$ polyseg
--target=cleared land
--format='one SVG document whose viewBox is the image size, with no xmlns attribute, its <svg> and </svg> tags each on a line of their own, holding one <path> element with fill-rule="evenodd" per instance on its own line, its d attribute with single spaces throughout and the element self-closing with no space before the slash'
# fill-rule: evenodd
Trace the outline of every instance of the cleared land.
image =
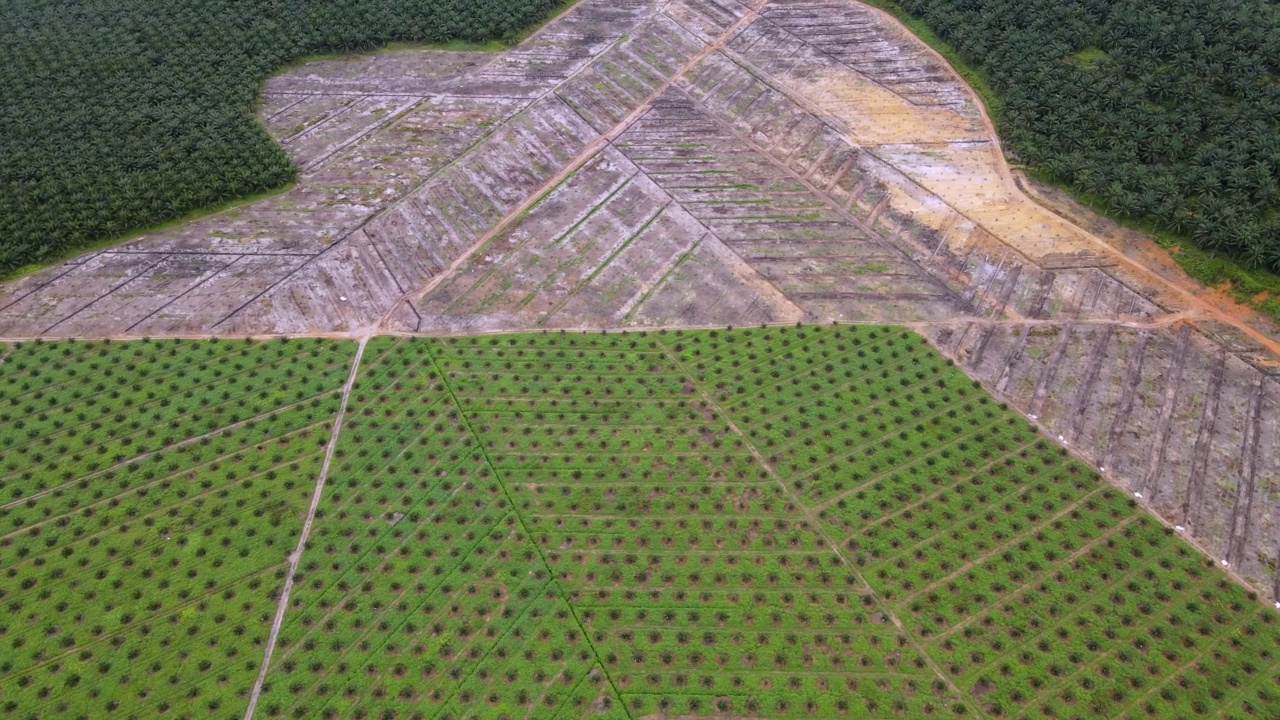
<svg viewBox="0 0 1280 720">
<path fill-rule="evenodd" d="M 283 195 L 83 257 L 0 288 L 0 334 L 6 337 L 312 334 L 435 334 L 547 328 L 697 327 L 839 321 L 911 323 L 971 374 L 1171 522 L 1187 527 L 1204 547 L 1265 593 L 1280 596 L 1280 517 L 1274 485 L 1280 474 L 1280 347 L 1265 327 L 1211 302 L 1140 254 L 1131 257 L 1027 198 L 1003 161 L 996 139 L 970 94 L 941 61 L 884 16 L 852 1 L 721 3 L 587 0 L 509 52 L 485 55 L 410 51 L 304 66 L 268 82 L 261 117 L 304 169 L 298 188 Z"/>
<path fill-rule="evenodd" d="M 448 338 L 373 338 L 364 350 L 307 546 L 302 555 L 255 717 L 863 717 L 1264 717 L 1274 708 L 1280 675 L 1280 621 L 1192 547 L 984 392 L 914 332 L 866 325 L 618 334 L 550 333 Z M 90 440 L 80 464 L 41 469 L 45 488 L 19 481 L 36 448 L 57 448 L 58 434 L 10 432 L 6 471 L 17 502 L 4 508 L 5 608 L 0 640 L 11 647 L 0 682 L 7 713 L 103 716 L 113 711 L 176 717 L 241 717 L 258 670 L 289 552 L 297 541 L 354 349 L 348 342 L 51 343 L 12 348 L 0 381 L 22 412 L 89 434 L 102 406 L 135 432 Z M 108 360 L 114 371 L 96 395 L 77 398 L 59 389 Z M 292 370 L 303 386 L 261 397 L 248 378 L 273 387 Z M 143 400 L 167 369 L 177 389 Z"/>
</svg>

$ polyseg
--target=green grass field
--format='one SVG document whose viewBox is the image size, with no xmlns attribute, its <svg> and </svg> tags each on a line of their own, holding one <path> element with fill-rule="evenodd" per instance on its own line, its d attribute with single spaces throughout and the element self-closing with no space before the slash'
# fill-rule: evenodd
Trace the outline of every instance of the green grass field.
<svg viewBox="0 0 1280 720">
<path fill-rule="evenodd" d="M 161 341 L 126 343 L 89 342 L 30 344 L 8 348 L 0 372 L 0 633 L 0 706 L 7 717 L 238 717 L 244 711 L 244 692 L 256 676 L 287 554 L 294 549 L 355 344 L 308 340 L 270 343 Z"/>
<path fill-rule="evenodd" d="M 374 338 L 364 353 L 255 717 L 616 718 L 727 716 L 760 718 L 1095 717 L 1271 717 L 1280 699 L 1280 629 L 1275 616 L 1188 545 L 966 378 L 914 334 L 896 327 L 835 326 L 617 334 L 550 333 L 437 339 Z M 288 554 L 296 543 L 354 351 L 352 343 L 294 342 L 65 343 L 13 347 L 0 369 L 4 413 L 3 607 L 0 700 L 13 716 L 241 717 L 261 661 Z"/>
</svg>

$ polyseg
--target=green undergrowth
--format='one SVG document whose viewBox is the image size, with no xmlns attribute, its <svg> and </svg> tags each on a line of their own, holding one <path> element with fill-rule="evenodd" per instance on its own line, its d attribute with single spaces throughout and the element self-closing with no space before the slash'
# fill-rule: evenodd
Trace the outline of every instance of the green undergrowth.
<svg viewBox="0 0 1280 720">
<path fill-rule="evenodd" d="M 374 338 L 365 350 L 256 713 L 256 717 L 529 718 L 767 717 L 771 718 L 1126 717 L 1266 717 L 1280 682 L 1280 630 L 1275 616 L 1183 541 L 981 389 L 909 330 L 877 326 L 798 327 L 604 334 L 550 333 L 448 338 Z M 105 460 L 64 461 L 56 434 L 32 435 L 43 454 L 5 452 L 6 492 L 22 502 L 4 508 L 5 613 L 0 639 L 8 651 L 0 687 L 11 715 L 228 717 L 241 713 L 262 653 L 286 554 L 296 541 L 352 347 L 335 343 L 166 343 L 23 345 L 0 364 L 9 418 L 94 422 L 94 402 L 113 406 Z M 142 398 L 170 384 L 187 406 L 232 408 L 280 385 L 261 407 L 298 406 L 313 414 L 290 424 L 231 427 L 187 463 L 128 459 L 151 428 L 175 441 L 207 425 L 176 425 Z M 169 622 L 174 587 L 201 609 Z M 87 476 L 76 492 L 21 501 L 61 482 Z M 124 493 L 96 475 L 116 463 L 114 482 L 143 473 Z M 154 555 L 178 547 L 210 548 L 208 557 Z M 101 563 L 95 607 L 79 601 Z M 54 574 L 85 552 L 87 570 Z M 235 579 L 195 594 L 220 571 Z M 117 452 L 136 417 L 133 450 Z M 255 384 L 224 399 L 227 383 Z M 300 361 L 316 369 L 283 378 Z M 30 443 L 20 426 L 5 441 Z"/>
<path fill-rule="evenodd" d="M 0 371 L 0 698 L 5 717 L 242 717 L 259 666 L 287 556 L 296 545 L 354 344 L 311 340 L 268 343 L 208 341 L 30 343 L 6 348 Z"/>
</svg>

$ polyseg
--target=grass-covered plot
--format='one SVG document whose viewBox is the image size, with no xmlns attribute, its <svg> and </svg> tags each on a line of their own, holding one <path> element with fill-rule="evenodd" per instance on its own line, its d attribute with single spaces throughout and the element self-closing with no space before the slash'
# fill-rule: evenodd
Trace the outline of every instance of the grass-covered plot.
<svg viewBox="0 0 1280 720">
<path fill-rule="evenodd" d="M 352 343 L 310 340 L 272 343 L 161 341 L 127 343 L 77 342 L 8 346 L 0 372 L 0 710 L 8 717 L 240 717 L 259 666 L 287 556 L 295 546 L 354 348 Z"/>
<path fill-rule="evenodd" d="M 955 370 L 914 334 L 894 327 L 836 326 L 637 334 L 533 334 L 440 339 L 374 338 L 365 350 L 256 713 L 260 717 L 478 718 L 807 717 L 1268 717 L 1280 699 L 1280 631 L 1272 611 L 1256 603 L 1204 558 Z M 6 428 L 6 508 L 2 697 L 21 714 L 228 716 L 241 712 L 260 660 L 287 554 L 295 544 L 335 411 L 350 346 L 289 342 L 22 346 L 0 368 L 10 414 L 28 425 Z M 117 421 L 90 430 L 99 410 L 69 390 L 70 370 Z M 106 448 L 104 461 L 84 451 L 70 476 L 59 465 L 83 441 L 72 426 Z M 112 378 L 84 380 L 93 361 L 125 379 L 115 399 Z M 216 415 L 225 429 L 204 444 L 202 420 Z M 29 434 L 40 415 L 59 428 Z M 166 416 L 161 397 L 186 410 Z M 170 446 L 158 461 L 138 454 Z M 249 418 L 282 406 L 271 420 Z"/>
</svg>

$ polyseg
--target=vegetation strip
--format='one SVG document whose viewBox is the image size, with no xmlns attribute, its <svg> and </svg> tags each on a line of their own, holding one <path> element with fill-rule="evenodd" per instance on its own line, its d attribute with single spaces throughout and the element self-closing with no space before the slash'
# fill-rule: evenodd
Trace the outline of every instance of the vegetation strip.
<svg viewBox="0 0 1280 720">
<path fill-rule="evenodd" d="M 342 388 L 341 400 L 333 424 L 330 437 L 301 530 L 295 550 L 290 554 L 288 568 L 280 594 L 280 598 L 265 648 L 260 670 L 252 688 L 244 716 L 246 720 L 250 720 L 253 716 L 285 613 L 299 562 L 305 549 L 320 501 L 325 481 L 339 435 L 351 392 L 367 342 L 365 337 L 358 344 L 348 377 Z"/>
<path fill-rule="evenodd" d="M 498 471 L 483 444 L 480 444 L 480 450 L 490 471 L 494 473 L 505 496 L 512 508 L 516 507 L 510 495 L 510 491 L 501 479 L 501 475 Z M 461 406 L 446 374 L 441 369 L 436 358 L 432 355 L 430 359 L 455 405 L 461 410 Z M 613 691 L 617 695 L 617 688 L 606 667 L 597 655 L 596 659 Z M 540 548 L 535 545 L 535 550 L 538 554 L 549 577 L 554 577 L 551 568 L 548 564 Z M 474 438 L 479 441 L 480 437 L 464 413 L 462 416 L 464 425 Z M 587 634 L 577 613 L 570 605 L 570 611 L 580 631 L 586 638 Z M 523 517 L 517 511 L 516 516 L 526 536 L 533 537 L 524 523 Z M 628 711 L 628 717 L 632 717 Z"/>
<path fill-rule="evenodd" d="M 303 480 L 319 466 L 316 432 L 333 413 L 339 360 L 346 360 L 346 344 L 325 339 L 266 343 L 179 341 L 24 343 L 13 345 L 0 371 L 0 404 L 4 404 L 2 487 L 10 501 L 0 508 L 0 562 L 10 580 L 1 588 L 0 636 L 9 647 L 0 668 L 6 712 L 99 716 L 123 709 L 151 716 L 169 712 L 179 704 L 201 715 L 241 714 L 256 662 L 246 657 L 266 641 L 254 621 L 266 615 L 297 528 L 294 514 L 307 504 Z"/>
<path fill-rule="evenodd" d="M 830 537 L 823 534 L 823 540 L 840 559 L 842 563 L 854 573 L 861 585 L 869 589 L 869 596 L 879 602 L 872 587 L 844 554 L 841 548 Z M 942 681 L 946 683 L 952 692 L 959 694 L 959 690 L 954 683 L 931 658 L 924 654 L 924 650 L 917 640 L 909 635 L 905 635 L 909 643 L 924 657 L 926 662 Z M 765 466 L 768 471 L 785 493 L 791 494 L 785 483 L 759 451 L 748 440 L 748 447 L 758 462 Z M 810 509 L 806 509 L 805 513 L 813 524 L 820 529 L 822 525 L 814 512 Z M 896 616 L 890 613 L 890 620 L 901 631 L 906 629 Z M 734 432 L 745 438 L 746 436 L 733 422 L 729 421 Z M 705 390 L 700 390 L 703 397 L 715 407 L 714 402 Z M 683 365 L 677 356 L 672 355 L 673 361 L 684 370 Z M 800 507 L 804 507 L 796 496 L 790 495 L 795 503 Z M 694 376 L 685 369 L 687 375 Z"/>
</svg>

